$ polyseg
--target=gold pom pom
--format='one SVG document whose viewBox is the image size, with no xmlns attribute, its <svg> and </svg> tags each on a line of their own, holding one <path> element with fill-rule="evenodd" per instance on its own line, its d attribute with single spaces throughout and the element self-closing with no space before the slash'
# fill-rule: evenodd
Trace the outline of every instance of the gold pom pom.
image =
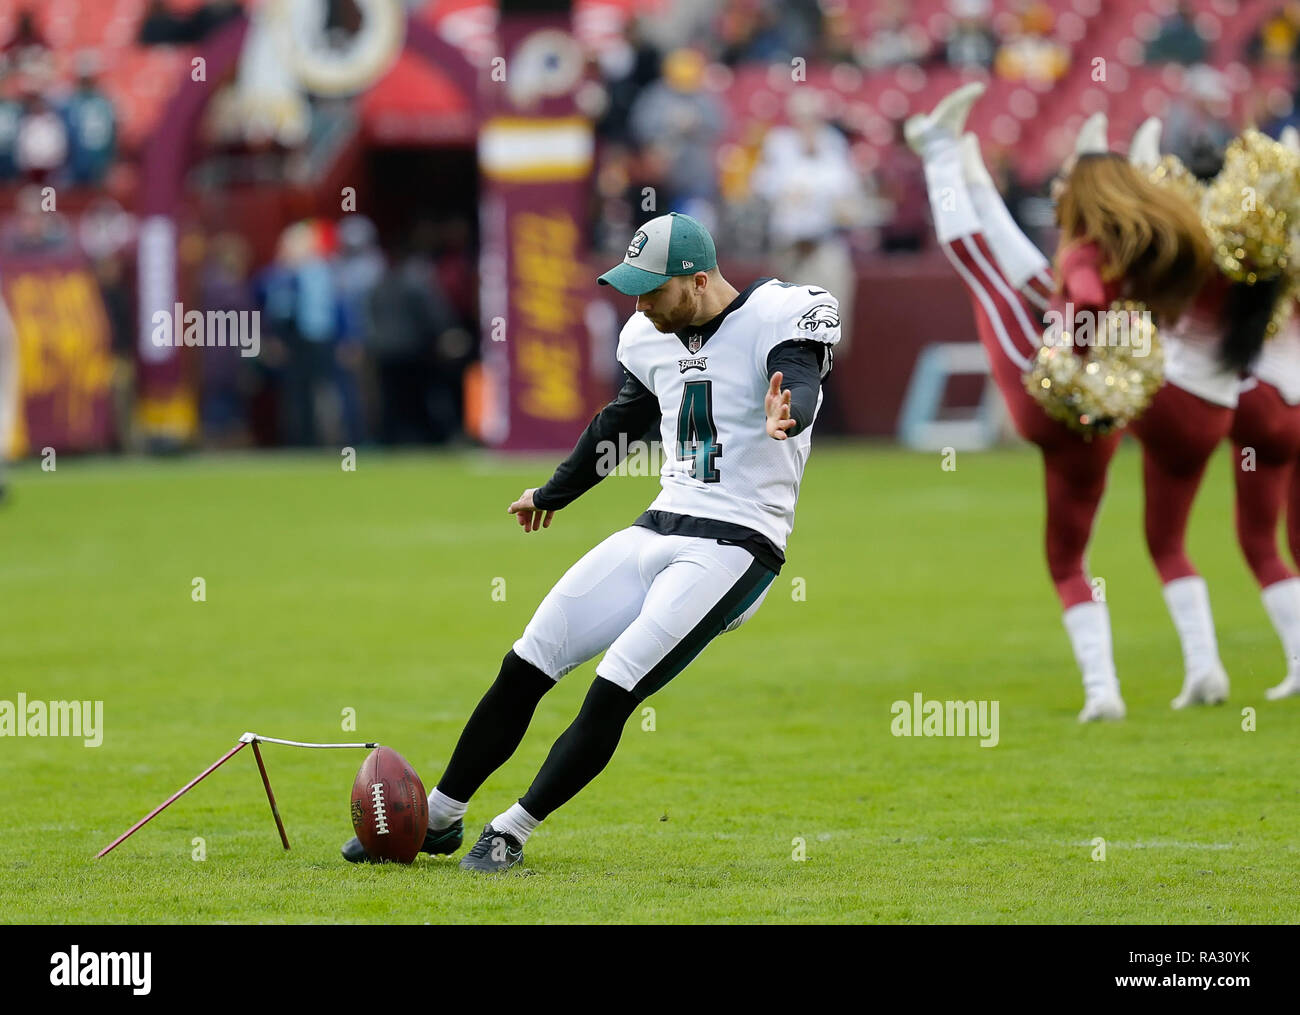
<svg viewBox="0 0 1300 1015">
<path fill-rule="evenodd" d="M 1251 284 L 1276 277 L 1291 266 L 1292 233 L 1300 224 L 1300 156 L 1252 128 L 1246 130 L 1228 146 L 1222 170 L 1207 189 L 1202 207 L 1202 220 L 1213 248 L 1216 264 L 1230 279 Z"/>
<path fill-rule="evenodd" d="M 1205 197 L 1207 188 L 1183 163 L 1175 154 L 1165 154 L 1157 165 L 1148 170 L 1148 177 L 1151 182 L 1174 193 L 1183 198 L 1200 212 Z"/>
<path fill-rule="evenodd" d="M 1084 355 L 1076 352 L 1067 334 L 1058 338 L 1053 328 L 1049 328 L 1030 368 L 1022 378 L 1027 390 L 1049 416 L 1090 438 L 1095 434 L 1106 434 L 1129 423 L 1144 411 L 1164 381 L 1164 358 L 1157 331 L 1145 305 L 1135 301 L 1115 301 L 1106 312 L 1097 315 L 1097 326 L 1090 330 L 1094 342 Z"/>
</svg>

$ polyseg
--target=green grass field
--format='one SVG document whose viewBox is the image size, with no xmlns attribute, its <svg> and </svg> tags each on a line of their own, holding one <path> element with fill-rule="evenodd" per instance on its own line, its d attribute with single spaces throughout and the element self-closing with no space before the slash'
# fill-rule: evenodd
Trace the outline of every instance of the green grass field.
<svg viewBox="0 0 1300 1015">
<path fill-rule="evenodd" d="M 541 484 L 556 461 L 361 452 L 356 473 L 341 472 L 337 454 L 240 456 L 169 461 L 60 460 L 56 473 L 15 469 L 12 502 L 0 512 L 0 699 L 103 699 L 105 736 L 98 749 L 69 738 L 0 739 L 4 922 L 1296 922 L 1300 701 L 1267 703 L 1262 692 L 1282 677 L 1283 657 L 1233 539 L 1228 451 L 1217 456 L 1192 522 L 1191 551 L 1208 580 L 1233 691 L 1228 706 L 1175 714 L 1168 706 L 1182 679 L 1178 645 L 1141 542 L 1138 460 L 1130 445 L 1116 459 L 1091 564 L 1106 581 L 1128 721 L 1080 727 L 1082 693 L 1042 557 L 1040 463 L 1025 449 L 960 456 L 956 472 L 941 471 L 938 456 L 819 443 L 808 467 L 787 565 L 755 619 L 717 641 L 655 698 L 652 732 L 635 716 L 609 769 L 540 828 L 526 847 L 526 871 L 486 880 L 424 856 L 412 867 L 352 868 L 337 853 L 350 831 L 347 797 L 363 751 L 310 752 L 269 745 L 264 752 L 293 849 L 281 850 L 250 752 L 242 753 L 103 861 L 92 854 L 217 757 L 245 730 L 304 740 L 378 739 L 400 750 L 432 786 L 467 716 L 540 599 L 569 564 L 605 535 L 630 523 L 655 495 L 657 478 L 614 477 L 558 515 L 550 530 L 525 535 L 504 509 L 523 488 Z M 476 829 L 521 795 L 592 680 L 595 660 L 568 675 L 544 701 L 519 752 L 472 801 L 466 827 Z M 927 698 L 999 701 L 1001 742 L 891 736 L 891 704 L 919 692 Z M 193 578 L 206 579 L 206 602 L 191 601 Z M 344 709 L 356 709 L 356 732 L 341 729 Z M 1245 707 L 1257 710 L 1256 731 L 1242 730 Z M 494 579 L 505 579 L 506 601 L 493 601 Z"/>
</svg>

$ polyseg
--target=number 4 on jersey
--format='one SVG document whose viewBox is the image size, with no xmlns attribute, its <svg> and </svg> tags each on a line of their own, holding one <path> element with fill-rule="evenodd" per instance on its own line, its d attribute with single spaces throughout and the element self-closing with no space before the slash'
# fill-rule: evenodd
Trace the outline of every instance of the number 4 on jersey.
<svg viewBox="0 0 1300 1015">
<path fill-rule="evenodd" d="M 724 450 L 717 440 L 717 432 L 713 417 L 711 380 L 695 380 L 686 382 L 679 412 L 677 430 L 677 453 L 680 460 L 692 460 L 691 476 L 706 483 L 720 482 L 720 473 L 714 464 Z"/>
</svg>

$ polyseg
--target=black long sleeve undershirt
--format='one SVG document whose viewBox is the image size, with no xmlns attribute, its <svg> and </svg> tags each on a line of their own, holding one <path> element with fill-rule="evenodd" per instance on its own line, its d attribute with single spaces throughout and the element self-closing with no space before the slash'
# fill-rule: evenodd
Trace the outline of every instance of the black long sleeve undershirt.
<svg viewBox="0 0 1300 1015">
<path fill-rule="evenodd" d="M 795 437 L 811 424 L 816 410 L 821 378 L 829 372 L 832 352 L 829 346 L 819 342 L 791 340 L 781 343 L 772 349 L 767 360 L 767 373 L 769 380 L 778 369 L 783 375 L 781 389 L 791 391 L 790 413 L 797 425 L 786 432 L 788 437 Z"/>
<path fill-rule="evenodd" d="M 539 510 L 555 510 L 563 508 L 598 483 L 604 476 L 602 465 L 611 469 L 618 464 L 632 442 L 640 439 L 661 419 L 658 398 L 624 367 L 624 384 L 614 399 L 601 409 L 582 433 L 570 455 L 558 466 L 550 480 L 534 492 L 533 503 Z"/>
<path fill-rule="evenodd" d="M 579 438 L 572 452 L 557 468 L 550 479 L 533 493 L 533 504 L 540 510 L 560 510 L 594 486 L 619 463 L 631 444 L 639 439 L 660 422 L 661 414 L 657 396 L 625 368 L 624 384 L 614 399 L 595 416 Z M 830 369 L 830 348 L 819 342 L 790 340 L 774 347 L 767 358 L 767 377 L 779 370 L 783 373 L 782 389 L 791 391 L 791 416 L 798 425 L 787 432 L 789 438 L 798 435 L 811 423 L 815 413 L 821 378 Z"/>
</svg>

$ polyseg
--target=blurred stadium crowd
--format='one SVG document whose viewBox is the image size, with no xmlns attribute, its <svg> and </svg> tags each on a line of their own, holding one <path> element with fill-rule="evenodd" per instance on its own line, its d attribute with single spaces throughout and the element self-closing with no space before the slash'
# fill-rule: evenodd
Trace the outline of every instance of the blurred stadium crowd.
<svg viewBox="0 0 1300 1015">
<path fill-rule="evenodd" d="M 588 62 L 578 105 L 596 126 L 589 246 L 599 260 L 620 255 L 637 222 L 668 210 L 685 210 L 713 228 L 721 254 L 763 261 L 767 273 L 836 290 L 850 319 L 856 278 L 876 259 L 915 257 L 932 242 L 921 166 L 901 142 L 901 122 L 966 77 L 987 79 L 991 89 L 972 123 L 1014 216 L 1046 250 L 1055 240 L 1045 185 L 1084 115 L 1106 107 L 1119 144 L 1147 114 L 1165 118 L 1165 147 L 1192 165 L 1249 121 L 1274 134 L 1300 118 L 1295 79 L 1300 53 L 1300 3 L 1203 0 L 578 0 L 574 25 Z M 262 355 L 250 361 L 231 349 L 203 349 L 199 369 L 203 441 L 210 445 L 441 442 L 463 439 L 464 375 L 479 354 L 476 212 L 469 208 L 402 221 L 355 214 L 304 217 L 281 229 L 272 251 L 229 228 L 193 231 L 183 245 L 205 307 L 262 310 Z M 130 446 L 131 375 L 136 342 L 133 202 L 147 182 L 137 173 L 142 150 L 194 47 L 243 9 L 240 0 L 0 0 L 0 246 L 13 251 L 77 244 L 94 267 L 111 327 L 119 443 Z M 291 167 L 295 146 L 279 137 L 236 146 L 209 131 L 205 143 L 234 157 L 206 164 L 191 185 L 216 190 Z M 454 14 L 490 33 L 491 6 L 461 1 Z M 410 0 L 411 17 L 441 18 L 446 4 Z M 53 212 L 41 204 L 42 186 L 71 196 Z M 338 117 L 339 102 L 312 102 L 312 117 Z"/>
</svg>

